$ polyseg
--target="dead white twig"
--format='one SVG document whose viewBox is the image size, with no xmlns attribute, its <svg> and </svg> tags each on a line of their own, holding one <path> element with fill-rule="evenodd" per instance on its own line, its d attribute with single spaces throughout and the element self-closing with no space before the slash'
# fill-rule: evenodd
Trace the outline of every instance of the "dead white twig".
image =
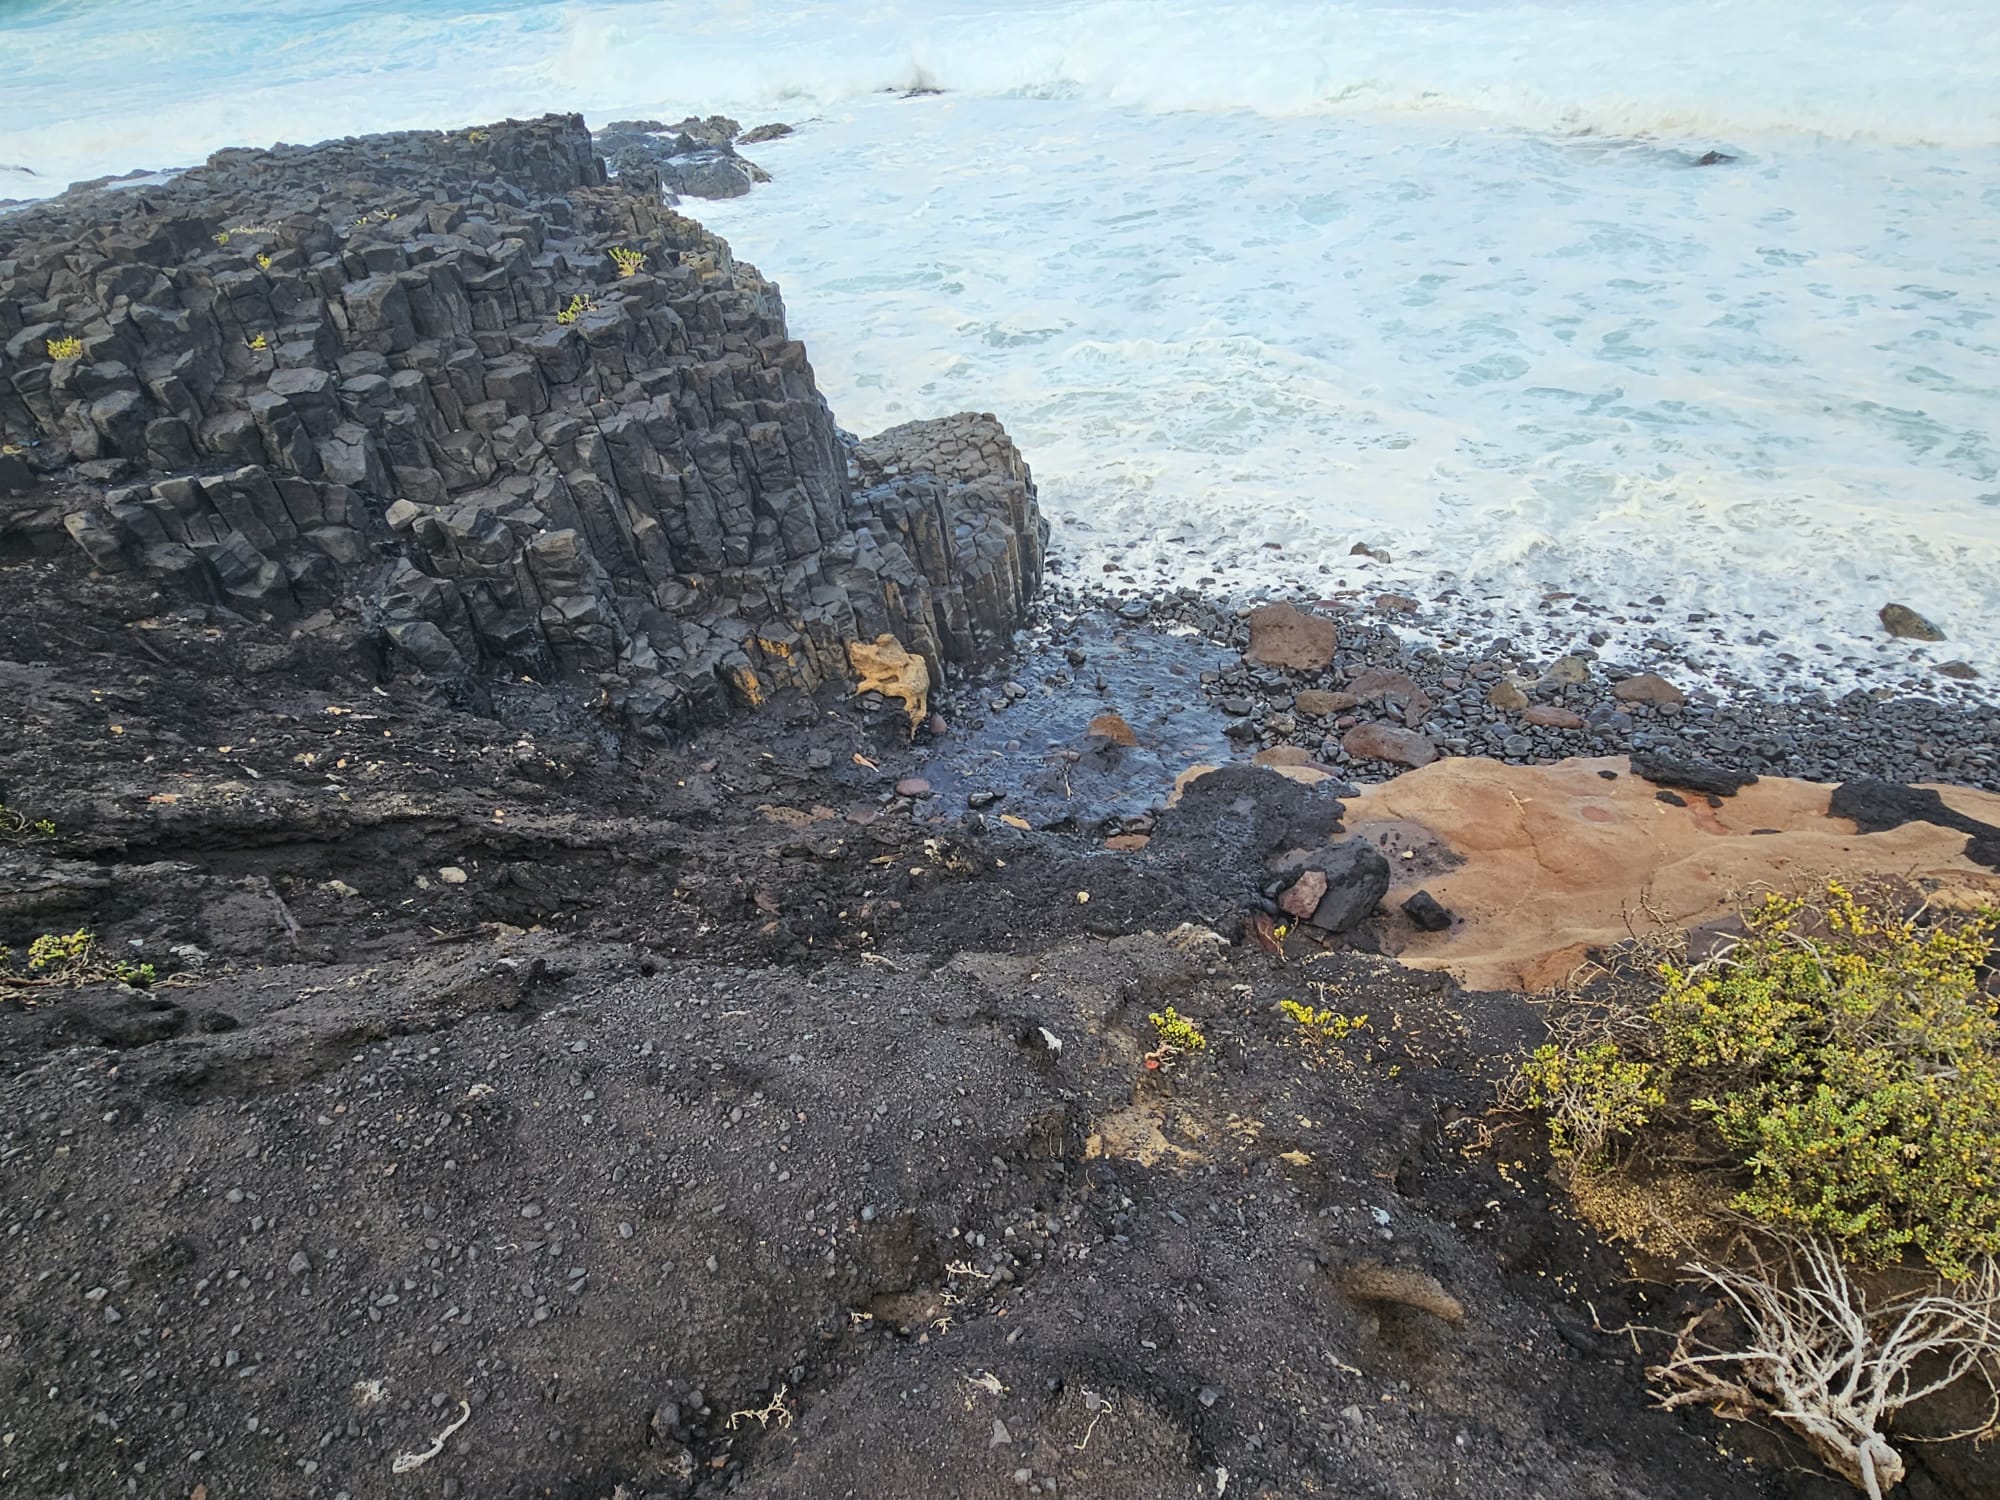
<svg viewBox="0 0 2000 1500">
<path fill-rule="evenodd" d="M 1871 1303 L 1833 1247 L 1815 1238 L 1790 1241 L 1776 1265 L 1755 1257 L 1746 1267 L 1690 1266 L 1690 1274 L 1713 1288 L 1741 1326 L 1740 1335 L 1713 1344 L 1697 1335 L 1706 1313 L 1684 1327 L 1671 1358 L 1648 1373 L 1672 1390 L 1660 1402 L 1666 1408 L 1705 1403 L 1727 1417 L 1768 1416 L 1790 1429 L 1832 1470 L 1875 1500 L 1904 1477 L 1905 1463 L 1883 1434 L 1898 1411 L 1965 1378 L 1980 1379 L 1988 1389 L 1989 1409 L 1983 1423 L 1938 1440 L 1975 1436 L 1992 1430 L 2000 1414 L 2000 1270 L 1989 1258 L 1969 1280 Z"/>
<path fill-rule="evenodd" d="M 766 1408 L 740 1410 L 731 1414 L 725 1426 L 733 1432 L 744 1417 L 757 1420 L 762 1428 L 767 1428 L 775 1420 L 782 1429 L 792 1425 L 793 1413 L 785 1406 L 788 1387 L 782 1384 L 777 1387 Z"/>
<path fill-rule="evenodd" d="M 459 1418 L 451 1423 L 438 1435 L 429 1448 L 420 1452 L 404 1452 L 396 1454 L 392 1460 L 392 1472 L 399 1475 L 419 1469 L 433 1459 L 441 1455 L 448 1439 L 468 1422 L 471 1414 L 469 1402 L 462 1400 Z"/>
</svg>

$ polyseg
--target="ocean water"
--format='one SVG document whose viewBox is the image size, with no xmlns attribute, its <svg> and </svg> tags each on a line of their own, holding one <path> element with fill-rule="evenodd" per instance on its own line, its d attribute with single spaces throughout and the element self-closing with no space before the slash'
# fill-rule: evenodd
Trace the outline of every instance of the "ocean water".
<svg viewBox="0 0 2000 1500">
<path fill-rule="evenodd" d="M 1704 664 L 1759 680 L 1893 681 L 1948 655 L 2000 675 L 2000 15 L 1994 0 L 1484 3 L 1119 0 L 950 5 L 825 0 L 354 2 L 0 3 L 0 196 L 34 196 L 86 175 L 189 164 L 218 147 L 580 108 L 592 121 L 713 111 L 798 125 L 797 136 L 750 150 L 777 179 L 744 200 L 691 207 L 780 283 L 841 422 L 857 432 L 965 406 L 998 413 L 1028 453 L 1062 544 L 1091 577 L 1321 592 L 1446 589 L 1555 642 L 1600 625 L 1621 645 L 1664 633 Z M 1886 642 L 1873 616 L 1891 598 L 1915 605 L 1952 637 L 1938 648 Z M 1627 622 L 1587 621 L 1549 593 L 1581 595 Z M 1388 550 L 1389 565 L 1349 558 L 1357 541 Z"/>
</svg>

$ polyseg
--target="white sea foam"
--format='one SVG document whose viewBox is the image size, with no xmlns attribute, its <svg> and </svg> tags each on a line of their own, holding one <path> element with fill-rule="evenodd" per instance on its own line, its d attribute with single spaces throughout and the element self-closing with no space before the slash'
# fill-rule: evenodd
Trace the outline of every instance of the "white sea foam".
<svg viewBox="0 0 2000 1500">
<path fill-rule="evenodd" d="M 799 136 L 755 149 L 778 182 L 700 214 L 778 278 L 838 414 L 857 431 L 965 405 L 999 413 L 1024 444 L 1071 549 L 1144 578 L 1270 580 L 1325 591 L 1369 577 L 1519 600 L 1539 588 L 1585 593 L 1613 608 L 1653 595 L 1715 662 L 1768 672 L 1783 648 L 1839 677 L 1911 656 L 1881 644 L 1874 608 L 1901 597 L 1946 623 L 1953 653 L 2000 672 L 2000 90 L 2000 30 L 1990 0 L 1891 5 L 1852 0 L 1286 3 L 1282 0 L 920 4 L 917 0 L 426 4 L 161 0 L 147 6 L 0 3 L 0 37 L 15 71 L 0 87 L 0 165 L 0 196 L 30 196 L 80 176 L 188 162 L 216 147 L 581 108 L 595 120 L 716 109 L 801 123 Z M 1356 539 L 1394 551 L 1392 570 L 1346 558 Z M 945 87 L 943 97 L 892 101 L 881 89 Z M 1710 146 L 1741 160 L 1695 170 Z"/>
</svg>

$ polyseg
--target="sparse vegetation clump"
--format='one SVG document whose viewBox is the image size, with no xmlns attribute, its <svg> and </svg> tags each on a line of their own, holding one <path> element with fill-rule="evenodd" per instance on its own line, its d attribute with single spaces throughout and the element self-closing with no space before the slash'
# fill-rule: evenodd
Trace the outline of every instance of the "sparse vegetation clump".
<svg viewBox="0 0 2000 1500">
<path fill-rule="evenodd" d="M 644 267 L 646 258 L 644 252 L 620 246 L 613 248 L 608 252 L 616 267 L 618 277 L 622 279 L 631 277 L 639 273 Z"/>
<path fill-rule="evenodd" d="M 1279 1002 L 1281 1012 L 1312 1040 L 1339 1041 L 1369 1026 L 1368 1014 L 1345 1015 L 1330 1008 L 1315 1008 L 1291 999 L 1284 999 Z"/>
<path fill-rule="evenodd" d="M 45 819 L 30 819 L 26 814 L 0 803 L 0 842 L 12 841 L 25 841 L 29 839 L 52 837 L 56 832 L 56 826 L 52 821 Z"/>
<path fill-rule="evenodd" d="M 1170 1006 L 1163 1012 L 1149 1013 L 1148 1018 L 1158 1034 L 1163 1050 L 1187 1052 L 1206 1049 L 1207 1038 L 1195 1023 L 1181 1016 Z"/>
<path fill-rule="evenodd" d="M 1640 1196 L 1694 1176 L 1719 1181 L 1745 1231 L 1731 1243 L 1690 1245 L 1687 1274 L 1717 1297 L 1651 1371 L 1667 1406 L 1702 1403 L 1729 1417 L 1770 1417 L 1798 1434 L 1832 1470 L 1875 1497 L 1902 1478 L 1903 1462 L 1884 1435 L 1899 1410 L 1965 1378 L 1984 1385 L 1991 1409 L 1969 1436 L 1992 1433 L 2000 1409 L 2000 1010 L 1986 984 L 2000 913 L 1908 911 L 1896 892 L 1866 899 L 1834 882 L 1813 902 L 1773 896 L 1744 917 L 1745 935 L 1708 961 L 1660 963 L 1650 999 L 1585 1006 L 1557 1015 L 1558 1040 L 1538 1048 L 1522 1070 L 1526 1101 L 1546 1114 L 1553 1153 L 1569 1168 L 1581 1204 L 1601 1198 L 1600 1184 L 1621 1182 Z"/>
<path fill-rule="evenodd" d="M 1614 1035 L 1540 1047 L 1523 1070 L 1530 1103 L 1548 1112 L 1553 1147 L 1575 1170 L 1601 1170 L 1646 1145 L 1641 1136 L 1677 1136 L 1680 1154 L 1736 1176 L 1735 1208 L 1758 1224 L 1825 1236 L 1850 1257 L 1882 1263 L 1913 1249 L 1946 1277 L 1966 1277 L 1979 1258 L 2000 1254 L 2000 1011 L 1981 983 L 1998 921 L 1994 913 L 1905 915 L 1831 884 L 1822 903 L 1774 897 L 1746 917 L 1747 934 L 1726 952 L 1702 964 L 1662 964 L 1658 997 Z"/>
<path fill-rule="evenodd" d="M 30 943 L 26 953 L 25 974 L 13 976 L 14 983 L 34 987 L 71 986 L 115 980 L 139 988 L 148 988 L 159 979 L 154 964 L 104 959 L 94 934 L 86 927 L 69 932 L 41 934 Z M 0 946 L 0 972 L 11 968 L 13 954 L 9 949 Z M 0 982 L 8 977 L 0 973 Z"/>
<path fill-rule="evenodd" d="M 61 361 L 78 357 L 83 351 L 82 341 L 74 336 L 67 335 L 45 340 L 47 353 L 52 360 Z"/>
<path fill-rule="evenodd" d="M 595 310 L 596 305 L 593 299 L 579 293 L 574 295 L 566 306 L 556 314 L 558 324 L 569 325 L 574 324 L 586 313 Z"/>
</svg>

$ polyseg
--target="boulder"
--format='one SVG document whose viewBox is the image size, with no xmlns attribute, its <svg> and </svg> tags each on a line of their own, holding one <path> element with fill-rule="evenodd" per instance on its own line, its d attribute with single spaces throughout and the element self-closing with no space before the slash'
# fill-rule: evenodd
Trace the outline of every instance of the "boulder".
<svg viewBox="0 0 2000 1500">
<path fill-rule="evenodd" d="M 1936 642 L 1946 639 L 1945 633 L 1926 618 L 1907 606 L 1899 603 L 1889 603 L 1882 607 L 1878 616 L 1884 628 L 1892 637 L 1928 642 Z"/>
<path fill-rule="evenodd" d="M 1437 759 L 1437 748 L 1426 736 L 1413 730 L 1388 724 L 1372 723 L 1359 725 L 1348 731 L 1342 740 L 1342 749 L 1351 757 L 1414 768 L 1428 765 Z"/>
<path fill-rule="evenodd" d="M 1360 700 L 1351 693 L 1318 689 L 1306 689 L 1295 695 L 1294 706 L 1296 712 L 1313 718 L 1330 718 L 1358 706 Z"/>
<path fill-rule="evenodd" d="M 1654 673 L 1641 673 L 1624 679 L 1613 686 L 1613 694 L 1620 702 L 1659 705 L 1682 705 L 1686 703 L 1686 695 L 1679 689 Z"/>
<path fill-rule="evenodd" d="M 1548 686 L 1566 686 L 1581 685 L 1589 680 L 1590 672 L 1589 661 L 1584 657 L 1572 654 L 1563 657 L 1554 662 L 1541 679 L 1542 684 Z"/>
<path fill-rule="evenodd" d="M 1448 930 L 1453 921 L 1453 915 L 1427 890 L 1420 890 L 1401 903 L 1401 909 L 1419 931 L 1432 933 Z"/>
<path fill-rule="evenodd" d="M 1292 671 L 1320 671 L 1332 665 L 1338 643 L 1338 630 L 1334 620 L 1284 604 L 1266 604 L 1253 609 L 1249 614 L 1250 644 L 1245 657 L 1255 664 Z"/>
<path fill-rule="evenodd" d="M 1583 728 L 1585 722 L 1582 716 L 1572 710 L 1556 705 L 1537 704 L 1527 708 L 1523 715 L 1524 722 L 1537 726 L 1571 730 Z"/>
<path fill-rule="evenodd" d="M 1389 861 L 1377 847 L 1363 840 L 1349 838 L 1316 859 L 1315 866 L 1325 879 L 1325 888 L 1309 919 L 1314 927 L 1337 935 L 1354 930 L 1372 914 L 1388 890 L 1391 878 Z"/>
<path fill-rule="evenodd" d="M 1744 787 L 1757 784 L 1758 774 L 1734 771 L 1708 762 L 1684 758 L 1657 751 L 1639 751 L 1629 757 L 1633 774 L 1657 786 L 1683 789 L 1716 796 L 1733 796 Z"/>
</svg>

